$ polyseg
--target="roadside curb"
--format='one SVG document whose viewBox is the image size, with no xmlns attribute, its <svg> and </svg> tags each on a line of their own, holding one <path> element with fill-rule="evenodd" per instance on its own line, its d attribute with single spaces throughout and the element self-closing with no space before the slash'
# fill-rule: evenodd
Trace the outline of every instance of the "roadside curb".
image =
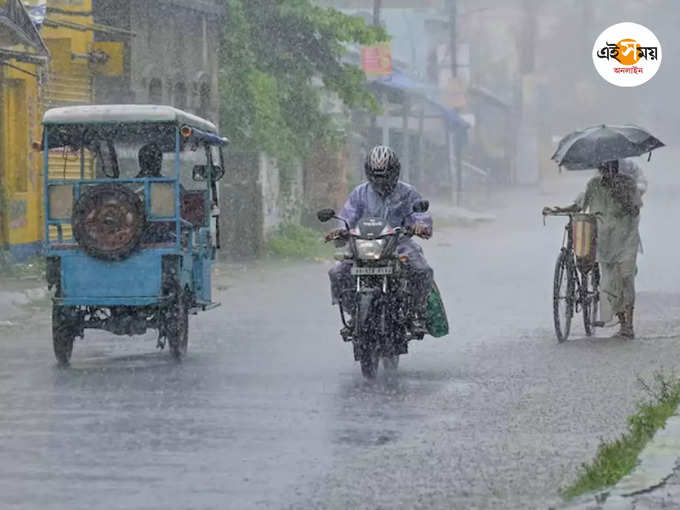
<svg viewBox="0 0 680 510">
<path fill-rule="evenodd" d="M 612 487 L 582 496 L 560 508 L 572 510 L 627 510 L 635 508 L 635 497 L 652 491 L 663 486 L 668 479 L 673 475 L 680 466 L 680 414 L 675 414 L 668 419 L 664 428 L 657 431 L 652 440 L 648 443 L 640 454 L 638 463 L 631 473 L 622 478 L 617 484 Z"/>
</svg>

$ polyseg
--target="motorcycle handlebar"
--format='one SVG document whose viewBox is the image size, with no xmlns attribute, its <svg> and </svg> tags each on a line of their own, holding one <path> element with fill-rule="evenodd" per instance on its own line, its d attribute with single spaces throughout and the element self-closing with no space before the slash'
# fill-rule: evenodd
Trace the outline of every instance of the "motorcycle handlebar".
<svg viewBox="0 0 680 510">
<path fill-rule="evenodd" d="M 401 227 L 395 227 L 390 235 L 401 234 L 410 237 L 417 236 L 424 239 L 428 239 L 431 235 L 430 229 L 426 228 L 423 232 L 416 234 L 414 225 L 405 228 Z M 344 229 L 337 229 L 328 233 L 325 237 L 325 242 L 340 240 L 347 240 L 350 235 L 348 230 Z"/>
</svg>

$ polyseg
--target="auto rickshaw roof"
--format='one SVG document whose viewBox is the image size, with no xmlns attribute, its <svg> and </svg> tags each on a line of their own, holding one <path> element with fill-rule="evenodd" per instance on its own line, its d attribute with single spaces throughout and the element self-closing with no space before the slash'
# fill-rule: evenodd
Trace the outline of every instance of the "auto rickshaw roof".
<svg viewBox="0 0 680 510">
<path fill-rule="evenodd" d="M 170 106 L 148 105 L 88 105 L 84 106 L 61 107 L 48 110 L 43 116 L 43 125 L 92 124 L 152 123 L 173 123 L 179 125 L 187 125 L 208 133 L 217 134 L 217 129 L 212 122 Z"/>
</svg>

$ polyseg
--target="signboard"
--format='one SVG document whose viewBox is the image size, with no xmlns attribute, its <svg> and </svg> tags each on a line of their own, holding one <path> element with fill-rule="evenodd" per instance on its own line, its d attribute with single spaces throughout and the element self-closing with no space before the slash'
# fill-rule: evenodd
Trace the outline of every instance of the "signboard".
<svg viewBox="0 0 680 510">
<path fill-rule="evenodd" d="M 462 108 L 466 106 L 466 86 L 462 79 L 458 78 L 449 78 L 443 92 L 444 98 L 444 104 L 451 108 Z"/>
<path fill-rule="evenodd" d="M 361 59 L 362 67 L 367 77 L 379 77 L 390 76 L 392 73 L 392 65 L 391 44 L 388 42 L 367 46 L 362 47 Z"/>
</svg>

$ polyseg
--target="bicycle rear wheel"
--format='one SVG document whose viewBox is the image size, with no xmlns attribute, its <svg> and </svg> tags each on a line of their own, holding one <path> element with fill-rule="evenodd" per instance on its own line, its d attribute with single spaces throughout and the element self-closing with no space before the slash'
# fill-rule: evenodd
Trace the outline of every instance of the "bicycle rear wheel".
<svg viewBox="0 0 680 510">
<path fill-rule="evenodd" d="M 574 312 L 576 279 L 575 268 L 573 262 L 568 251 L 562 251 L 558 257 L 555 268 L 553 291 L 553 309 L 554 325 L 556 336 L 559 342 L 564 342 L 568 337 L 570 332 L 571 322 Z"/>
</svg>

